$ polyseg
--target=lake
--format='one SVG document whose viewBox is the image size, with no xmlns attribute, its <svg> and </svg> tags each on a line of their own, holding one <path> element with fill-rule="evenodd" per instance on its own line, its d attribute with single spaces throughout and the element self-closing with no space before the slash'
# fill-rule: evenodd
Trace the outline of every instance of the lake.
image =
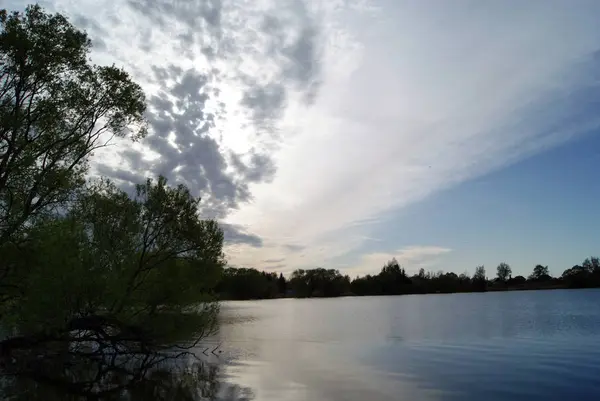
<svg viewBox="0 0 600 401">
<path fill-rule="evenodd" d="M 459 400 L 463 401 L 524 400 L 600 400 L 600 289 L 395 296 L 391 297 L 360 297 L 325 299 L 288 299 L 223 303 L 221 331 L 211 342 L 222 342 L 222 352 L 217 360 L 221 367 L 221 380 L 237 388 L 236 396 L 227 399 L 267 401 L 408 400 Z"/>
</svg>

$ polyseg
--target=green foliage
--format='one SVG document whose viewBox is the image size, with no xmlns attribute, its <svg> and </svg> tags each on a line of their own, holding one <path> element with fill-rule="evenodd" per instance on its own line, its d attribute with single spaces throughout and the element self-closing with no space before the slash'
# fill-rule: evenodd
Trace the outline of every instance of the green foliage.
<svg viewBox="0 0 600 401">
<path fill-rule="evenodd" d="M 0 15 L 0 246 L 9 241 L 34 219 L 55 211 L 71 200 L 74 192 L 83 185 L 88 166 L 88 158 L 93 151 L 105 145 L 112 136 L 131 136 L 135 138 L 145 135 L 146 129 L 143 114 L 145 110 L 145 97 L 140 87 L 130 80 L 126 72 L 113 66 L 97 66 L 88 64 L 88 55 L 91 45 L 87 35 L 73 26 L 60 14 L 49 15 L 36 5 L 27 7 L 25 13 L 8 13 L 4 9 Z"/>
<path fill-rule="evenodd" d="M 87 181 L 89 156 L 115 136 L 136 139 L 146 135 L 145 98 L 142 89 L 117 67 L 90 65 L 88 57 L 91 45 L 87 35 L 73 26 L 61 14 L 48 14 L 38 6 L 28 6 L 24 13 L 0 11 L 0 325 L 22 343 L 32 339 L 68 337 L 74 327 L 84 331 L 95 330 L 100 337 L 115 336 L 118 332 L 159 334 L 166 323 L 157 324 L 158 316 L 196 316 L 203 335 L 214 326 L 217 309 L 212 294 L 225 264 L 223 253 L 223 233 L 216 222 L 201 219 L 197 212 L 199 201 L 182 185 L 172 188 L 163 177 L 140 184 L 132 197 L 107 180 Z M 0 343 L 0 349 L 15 343 L 9 340 Z"/>
<path fill-rule="evenodd" d="M 25 267 L 18 269 L 18 273 L 8 276 L 7 283 L 24 295 L 15 294 L 15 301 L 3 305 L 3 315 L 22 331 L 34 331 L 51 328 L 59 328 L 78 316 L 106 314 L 128 321 L 161 311 L 183 311 L 190 305 L 210 300 L 208 293 L 215 286 L 224 265 L 222 249 L 223 233 L 215 222 L 202 220 L 197 215 L 197 201 L 183 186 L 169 188 L 162 176 L 155 185 L 150 179 L 145 185 L 138 186 L 137 195 L 132 198 L 109 182 L 104 181 L 92 186 L 74 201 L 68 213 L 39 223 L 28 231 L 28 238 L 18 256 Z"/>
</svg>

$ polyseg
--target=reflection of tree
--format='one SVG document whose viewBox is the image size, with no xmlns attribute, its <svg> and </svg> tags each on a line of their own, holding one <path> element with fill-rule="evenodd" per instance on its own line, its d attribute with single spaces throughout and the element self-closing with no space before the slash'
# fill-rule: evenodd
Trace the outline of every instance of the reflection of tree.
<svg viewBox="0 0 600 401">
<path fill-rule="evenodd" d="M 253 398 L 252 392 L 234 385 L 228 385 L 219 382 L 219 365 L 202 362 L 186 353 L 144 352 L 115 352 L 99 356 L 89 353 L 64 349 L 49 356 L 39 349 L 31 349 L 21 353 L 18 359 L 4 362 L 0 392 L 9 399 L 17 401 L 92 400 L 121 401 L 178 400 L 185 401 L 212 400 L 245 401 Z"/>
<path fill-rule="evenodd" d="M 36 342 L 29 338 L 25 341 L 12 343 L 10 350 L 5 348 L 0 359 L 0 393 L 12 400 L 45 400 L 49 401 L 60 400 L 74 401 L 84 400 L 129 401 L 168 400 L 219 400 L 240 401 L 253 399 L 251 391 L 219 382 L 219 365 L 204 362 L 190 351 L 194 348 L 171 347 L 159 346 L 142 338 L 116 332 L 105 326 L 102 333 L 91 331 L 73 331 L 67 336 L 51 338 L 38 338 Z M 185 334 L 180 325 L 180 335 Z"/>
</svg>

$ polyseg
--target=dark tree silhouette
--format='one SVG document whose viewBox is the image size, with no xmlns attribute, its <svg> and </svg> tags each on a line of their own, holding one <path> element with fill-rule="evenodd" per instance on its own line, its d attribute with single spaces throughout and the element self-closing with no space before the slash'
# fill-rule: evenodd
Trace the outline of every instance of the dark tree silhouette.
<svg viewBox="0 0 600 401">
<path fill-rule="evenodd" d="M 506 282 L 511 277 L 512 271 L 510 267 L 507 263 L 503 262 L 497 266 L 497 276 L 498 280 L 502 282 Z"/>
<path fill-rule="evenodd" d="M 285 295 L 287 292 L 287 282 L 283 274 L 280 274 L 280 275 L 277 281 L 278 290 L 280 295 Z"/>
<path fill-rule="evenodd" d="M 530 280 L 535 281 L 546 281 L 550 279 L 549 269 L 548 266 L 544 266 L 539 264 L 534 267 L 532 274 L 529 277 Z"/>
</svg>

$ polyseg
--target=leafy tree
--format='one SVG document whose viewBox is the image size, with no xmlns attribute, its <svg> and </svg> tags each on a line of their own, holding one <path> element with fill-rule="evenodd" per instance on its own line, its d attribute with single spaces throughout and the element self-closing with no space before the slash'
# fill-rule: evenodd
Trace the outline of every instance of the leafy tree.
<svg viewBox="0 0 600 401">
<path fill-rule="evenodd" d="M 14 262 L 24 264 L 6 284 L 16 290 L 12 302 L 2 306 L 3 326 L 13 327 L 22 333 L 62 329 L 82 316 L 108 316 L 121 322 L 131 323 L 155 316 L 158 312 L 183 313 L 189 305 L 208 300 L 207 294 L 216 283 L 224 263 L 222 251 L 223 233 L 215 222 L 198 219 L 197 211 L 198 199 L 193 198 L 185 187 L 169 188 L 162 176 L 155 184 L 149 179 L 145 185 L 138 185 L 136 197 L 132 198 L 109 182 L 105 181 L 91 187 L 76 199 L 71 209 L 65 214 L 37 224 L 28 231 L 28 240 Z M 207 304 L 206 313 L 212 313 L 213 306 Z"/>
<path fill-rule="evenodd" d="M 326 297 L 339 296 L 348 293 L 350 289 L 350 278 L 347 276 L 342 276 L 338 270 L 319 268 L 306 270 L 301 269 L 294 271 L 288 285 L 293 290 L 295 295 L 301 297 L 306 297 L 321 296 Z"/>
<path fill-rule="evenodd" d="M 280 275 L 277 282 L 278 290 L 281 295 L 285 295 L 287 291 L 287 282 L 283 274 L 280 274 Z"/>
<path fill-rule="evenodd" d="M 597 257 L 589 257 L 591 258 L 586 258 L 582 264 L 582 267 L 588 271 L 588 272 L 592 273 L 597 272 L 595 273 L 600 273 L 600 259 Z"/>
<path fill-rule="evenodd" d="M 569 287 L 574 288 L 596 287 L 600 286 L 600 259 L 596 257 L 591 257 L 585 259 L 581 265 L 576 265 L 571 268 L 564 271 L 560 279 Z"/>
<path fill-rule="evenodd" d="M 485 269 L 483 265 L 476 267 L 475 272 L 473 276 L 473 280 L 480 281 L 485 281 L 486 279 L 486 273 Z"/>
<path fill-rule="evenodd" d="M 497 267 L 497 277 L 499 281 L 506 282 L 510 277 L 512 273 L 510 266 L 506 263 L 502 262 Z"/>
<path fill-rule="evenodd" d="M 570 288 L 583 288 L 587 286 L 589 279 L 590 274 L 587 269 L 580 265 L 577 265 L 565 270 L 561 276 L 561 280 Z"/>
<path fill-rule="evenodd" d="M 520 275 L 519 275 L 515 277 L 513 277 L 510 281 L 509 279 L 509 284 L 520 285 L 522 285 L 526 283 L 527 279 L 524 277 Z"/>
<path fill-rule="evenodd" d="M 548 266 L 544 266 L 539 264 L 534 267 L 532 274 L 529 277 L 530 280 L 540 281 L 541 280 L 546 280 L 550 278 Z"/>
<path fill-rule="evenodd" d="M 472 279 L 473 289 L 476 291 L 485 291 L 487 288 L 487 280 L 486 273 L 485 269 L 483 265 L 476 267 L 475 272 Z"/>
<path fill-rule="evenodd" d="M 222 279 L 216 290 L 221 294 L 221 298 L 242 300 L 243 299 L 256 299 L 273 298 L 277 296 L 279 291 L 276 273 L 270 273 L 262 272 L 258 270 L 250 268 L 230 268 L 225 269 Z"/>
<path fill-rule="evenodd" d="M 407 286 L 411 285 L 411 281 L 406 274 L 405 269 L 400 266 L 395 258 L 387 262 L 382 268 L 378 278 L 383 294 L 392 295 L 407 293 L 408 291 Z"/>
<path fill-rule="evenodd" d="M 105 145 L 108 138 L 114 136 L 136 138 L 145 135 L 145 124 L 142 116 L 145 110 L 145 99 L 141 88 L 130 80 L 126 72 L 113 66 L 97 66 L 87 63 L 91 44 L 87 35 L 74 27 L 60 14 L 49 15 L 36 5 L 27 7 L 25 14 L 0 10 L 0 240 L 0 246 L 8 242 L 29 222 L 55 210 L 70 200 L 74 190 L 82 186 L 88 166 L 88 157 L 95 150 Z"/>
<path fill-rule="evenodd" d="M 84 338 L 104 345 L 137 339 L 137 343 L 158 345 L 167 328 L 177 327 L 186 316 L 193 316 L 199 336 L 214 327 L 217 309 L 211 295 L 225 264 L 222 251 L 223 234 L 216 222 L 201 219 L 197 211 L 198 202 L 184 186 L 168 187 L 164 178 L 138 185 L 134 196 L 130 196 L 106 180 L 86 182 L 90 154 L 113 136 L 139 138 L 146 133 L 144 93 L 121 68 L 89 65 L 90 41 L 85 33 L 75 28 L 61 14 L 47 14 L 38 6 L 28 6 L 24 13 L 0 12 L 0 326 L 13 336 L 0 342 L 0 354 L 6 356 L 28 344 L 50 343 L 71 344 L 82 339 L 72 332 L 87 333 Z"/>
</svg>

